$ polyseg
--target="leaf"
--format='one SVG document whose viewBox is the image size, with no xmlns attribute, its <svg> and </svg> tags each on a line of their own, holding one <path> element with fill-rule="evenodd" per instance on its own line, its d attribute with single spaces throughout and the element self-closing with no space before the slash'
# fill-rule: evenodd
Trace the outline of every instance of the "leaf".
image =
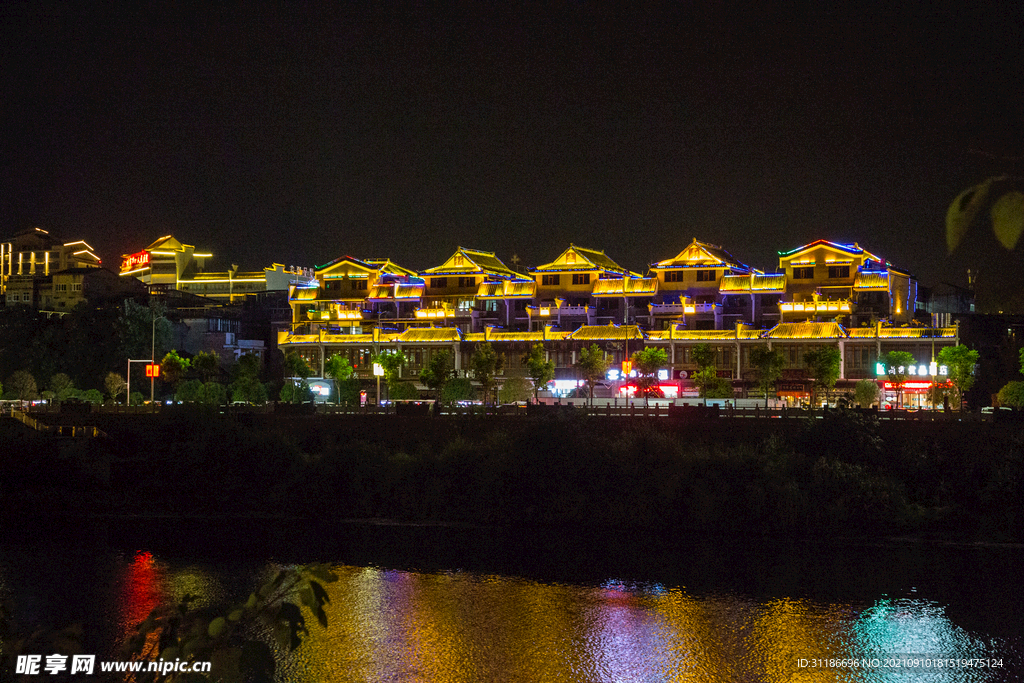
<svg viewBox="0 0 1024 683">
<path fill-rule="evenodd" d="M 330 604 L 330 599 L 328 593 L 318 582 L 310 581 L 310 586 L 316 598 L 319 605 Z"/>
<path fill-rule="evenodd" d="M 255 609 L 258 599 L 256 593 L 251 593 L 250 597 L 245 605 L 245 608 L 250 609 Z"/>
<path fill-rule="evenodd" d="M 282 583 L 286 575 L 285 570 L 281 570 L 276 573 L 275 577 L 270 580 L 259 589 L 258 593 L 259 597 L 266 599 Z"/>
<path fill-rule="evenodd" d="M 327 628 L 328 624 L 327 616 L 322 606 L 317 605 L 311 609 L 316 617 L 323 628 Z"/>
<path fill-rule="evenodd" d="M 302 604 L 311 609 L 318 605 L 317 604 L 312 590 L 307 586 L 299 590 L 299 596 Z"/>
<path fill-rule="evenodd" d="M 1010 191 L 1000 197 L 992 206 L 991 213 L 994 233 L 999 242 L 1008 250 L 1014 249 L 1024 229 L 1024 194 L 1017 191 Z"/>
<path fill-rule="evenodd" d="M 946 233 L 948 250 L 951 254 L 960 243 L 988 196 L 991 185 L 994 179 L 990 178 L 984 182 L 962 192 L 951 204 L 947 211 L 946 222 Z"/>
<path fill-rule="evenodd" d="M 242 617 L 244 613 L 242 609 L 237 609 L 233 611 L 228 615 L 228 620 L 234 622 L 238 622 Z"/>
<path fill-rule="evenodd" d="M 160 655 L 160 659 L 167 661 L 173 660 L 179 656 L 179 648 L 175 647 L 168 647 L 163 650 Z"/>
<path fill-rule="evenodd" d="M 216 638 L 220 636 L 226 625 L 226 620 L 222 617 L 218 617 L 209 623 L 208 634 L 211 638 Z"/>
</svg>

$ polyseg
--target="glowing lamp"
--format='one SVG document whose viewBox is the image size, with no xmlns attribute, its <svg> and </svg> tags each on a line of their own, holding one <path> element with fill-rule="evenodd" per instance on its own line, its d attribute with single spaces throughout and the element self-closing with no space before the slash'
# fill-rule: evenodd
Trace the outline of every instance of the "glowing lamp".
<svg viewBox="0 0 1024 683">
<path fill-rule="evenodd" d="M 373 363 L 373 375 L 379 377 L 385 375 L 384 369 L 382 365 L 378 363 Z"/>
<path fill-rule="evenodd" d="M 622 363 L 622 373 L 627 376 L 631 373 L 632 369 L 632 362 L 625 359 Z"/>
<path fill-rule="evenodd" d="M 146 377 L 155 378 L 160 376 L 160 365 L 156 364 L 147 364 L 145 367 Z"/>
</svg>

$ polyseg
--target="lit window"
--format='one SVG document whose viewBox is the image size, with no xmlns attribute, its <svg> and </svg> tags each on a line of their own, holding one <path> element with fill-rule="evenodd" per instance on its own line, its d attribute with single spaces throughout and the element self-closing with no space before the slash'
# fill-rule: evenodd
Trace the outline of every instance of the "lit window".
<svg viewBox="0 0 1024 683">
<path fill-rule="evenodd" d="M 590 273 L 583 273 L 581 274 L 573 274 L 572 285 L 586 285 L 590 284 Z"/>
</svg>

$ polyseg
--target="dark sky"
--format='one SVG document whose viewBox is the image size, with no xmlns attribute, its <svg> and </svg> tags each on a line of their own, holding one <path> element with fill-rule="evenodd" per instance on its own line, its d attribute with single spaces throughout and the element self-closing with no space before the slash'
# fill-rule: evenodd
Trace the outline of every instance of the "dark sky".
<svg viewBox="0 0 1024 683">
<path fill-rule="evenodd" d="M 129 15 L 33 3 L 1 6 L 0 234 L 37 224 L 68 238 L 90 240 L 109 266 L 167 233 L 247 269 L 277 262 L 314 266 L 344 254 L 388 257 L 417 270 L 437 265 L 459 245 L 485 249 L 532 266 L 553 259 L 569 242 L 600 249 L 634 271 L 679 252 L 693 237 L 719 244 L 749 264 L 772 271 L 778 252 L 820 238 L 857 242 L 929 282 L 962 279 L 957 262 L 945 255 L 943 224 L 946 207 L 962 188 L 1019 163 L 998 158 L 1024 156 L 1024 43 L 1015 6 L 960 5 L 957 13 L 924 8 L 914 15 L 727 13 L 718 16 L 654 11 L 620 14 L 577 1 L 549 11 L 546 2 L 505 11 L 468 4 L 444 12 L 416 3 L 391 11 L 367 4 L 336 6 L 299 3 L 189 12 L 167 8 Z"/>
</svg>

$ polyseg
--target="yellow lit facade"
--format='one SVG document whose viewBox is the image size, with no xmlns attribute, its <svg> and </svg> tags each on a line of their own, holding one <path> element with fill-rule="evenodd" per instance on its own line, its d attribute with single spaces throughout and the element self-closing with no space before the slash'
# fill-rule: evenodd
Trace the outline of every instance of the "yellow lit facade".
<svg viewBox="0 0 1024 683">
<path fill-rule="evenodd" d="M 169 235 L 160 238 L 141 251 L 122 256 L 120 276 L 138 278 L 150 291 L 175 290 L 209 298 L 225 303 L 238 303 L 248 295 L 269 291 L 286 291 L 292 284 L 307 283 L 313 278 L 308 270 L 294 267 L 287 268 L 282 264 L 274 264 L 260 271 L 241 271 L 234 265 L 226 272 L 207 272 L 206 267 L 213 255 L 208 252 L 197 251 L 194 246 L 182 243 Z"/>
</svg>

